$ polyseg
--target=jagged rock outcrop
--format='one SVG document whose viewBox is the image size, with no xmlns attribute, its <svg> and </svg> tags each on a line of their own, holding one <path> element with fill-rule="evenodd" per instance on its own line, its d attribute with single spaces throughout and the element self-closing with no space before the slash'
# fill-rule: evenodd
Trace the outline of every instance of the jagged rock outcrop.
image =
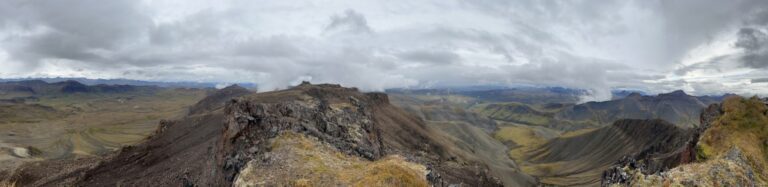
<svg viewBox="0 0 768 187">
<path fill-rule="evenodd" d="M 361 157 L 370 160 L 377 160 L 385 155 L 396 154 L 402 155 L 416 162 L 431 166 L 432 175 L 441 175 L 441 178 L 433 178 L 433 183 L 461 183 L 486 186 L 501 185 L 498 181 L 487 175 L 487 169 L 476 170 L 476 168 L 488 168 L 479 163 L 469 163 L 451 150 L 446 141 L 436 138 L 434 133 L 419 119 L 391 105 L 386 94 L 378 93 L 361 93 L 353 88 L 346 88 L 335 85 L 314 85 L 302 84 L 290 90 L 257 94 L 236 99 L 228 103 L 226 109 L 227 116 L 219 160 L 224 170 L 224 177 L 229 181 L 234 180 L 238 172 L 251 160 L 258 159 L 260 155 L 268 151 L 267 140 L 276 137 L 280 132 L 287 131 L 297 132 L 318 138 L 320 141 L 328 143 L 344 153 Z"/>
<path fill-rule="evenodd" d="M 322 141 L 327 142 L 348 154 L 353 154 L 371 160 L 380 158 L 383 154 L 382 143 L 380 135 L 380 129 L 375 128 L 371 109 L 365 105 L 367 101 L 378 98 L 365 95 L 348 95 L 349 102 L 336 103 L 330 99 L 341 99 L 339 98 L 327 98 L 323 95 L 318 95 L 317 100 L 300 101 L 292 99 L 284 102 L 266 103 L 260 101 L 242 100 L 233 100 L 228 103 L 226 119 L 221 152 L 224 169 L 228 180 L 233 180 L 237 172 L 242 169 L 246 162 L 255 158 L 260 153 L 267 152 L 267 140 L 276 137 L 280 132 L 288 130 L 301 132 L 318 138 Z M 311 93 L 321 93 L 314 90 L 307 90 Z M 354 90 L 337 90 L 341 92 Z M 343 104 L 352 104 L 352 106 L 347 106 Z"/>
</svg>

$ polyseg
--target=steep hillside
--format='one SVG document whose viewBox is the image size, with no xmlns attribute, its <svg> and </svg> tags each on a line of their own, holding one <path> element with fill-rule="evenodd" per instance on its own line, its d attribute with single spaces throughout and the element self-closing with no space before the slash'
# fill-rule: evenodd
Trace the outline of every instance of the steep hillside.
<svg viewBox="0 0 768 187">
<path fill-rule="evenodd" d="M 13 103 L 15 102 L 4 103 L 0 102 L 0 124 L 15 123 L 30 123 L 43 121 L 52 119 L 56 119 L 61 118 L 67 115 L 68 113 L 56 110 L 52 107 L 39 104 L 29 104 L 22 102 Z"/>
<path fill-rule="evenodd" d="M 518 165 L 509 157 L 507 153 L 508 149 L 505 145 L 487 133 L 484 129 L 462 122 L 450 122 L 445 121 L 441 122 L 430 122 L 429 126 L 443 133 L 441 136 L 446 137 L 453 143 L 452 147 L 465 154 L 469 160 L 474 160 L 488 165 L 489 172 L 500 179 L 505 186 L 530 186 L 534 185 L 536 180 L 532 177 L 525 174 L 520 170 Z"/>
<path fill-rule="evenodd" d="M 639 167 L 623 164 L 619 165 L 608 171 L 603 180 L 604 185 L 656 186 L 661 185 L 710 186 L 765 186 L 768 182 L 768 173 L 766 169 L 768 165 L 768 139 L 768 103 L 755 97 L 747 99 L 739 97 L 729 97 L 720 105 L 715 104 L 709 107 L 702 117 L 702 134 L 696 146 L 697 163 L 682 165 L 662 173 L 646 171 L 643 167 Z"/>
<path fill-rule="evenodd" d="M 685 146 L 695 139 L 691 131 L 679 128 L 674 125 L 661 120 L 617 120 L 613 125 L 594 130 L 578 133 L 567 133 L 537 147 L 529 149 L 517 154 L 512 154 L 520 164 L 525 172 L 539 178 L 541 183 L 555 185 L 596 185 L 600 183 L 603 172 L 625 156 L 649 157 L 658 160 L 671 160 L 675 161 L 684 160 L 694 157 L 692 149 Z M 647 154 L 651 152 L 664 154 Z M 655 170 L 660 166 L 653 166 Z"/>
<path fill-rule="evenodd" d="M 460 122 L 481 128 L 490 133 L 496 130 L 497 126 L 497 122 L 472 111 L 466 108 L 477 102 L 474 99 L 455 95 L 418 95 L 396 94 L 389 94 L 393 104 L 412 114 L 416 115 L 428 122 Z"/>
<path fill-rule="evenodd" d="M 475 160 L 479 162 L 487 164 L 491 173 L 497 177 L 507 186 L 526 186 L 533 185 L 535 180 L 529 176 L 522 174 L 516 164 L 507 155 L 508 148 L 500 141 L 493 137 L 492 133 L 497 130 L 498 126 L 496 122 L 464 108 L 472 104 L 474 99 L 455 95 L 416 95 L 394 94 L 390 96 L 393 104 L 405 110 L 422 118 L 431 128 L 436 130 L 440 133 L 439 137 L 445 137 L 452 143 L 454 148 L 465 155 L 471 160 Z"/>
<path fill-rule="evenodd" d="M 127 147 L 95 166 L 77 165 L 66 171 L 77 171 L 68 173 L 41 174 L 35 172 L 57 167 L 56 163 L 50 162 L 26 166 L 16 172 L 18 184 L 73 184 L 77 186 L 112 186 L 117 185 L 140 186 L 170 186 L 174 185 L 223 186 L 234 184 L 239 186 L 258 185 L 324 184 L 333 185 L 375 184 L 417 186 L 427 184 L 443 185 L 460 184 L 471 186 L 498 186 L 502 183 L 488 172 L 488 166 L 452 145 L 453 141 L 446 138 L 419 119 L 390 104 L 387 95 L 378 93 L 361 93 L 352 88 L 344 88 L 337 85 L 315 85 L 303 84 L 292 89 L 248 95 L 229 101 L 224 110 L 210 110 L 197 114 L 192 114 L 179 120 L 163 122 L 155 135 L 139 145 Z M 294 165 L 297 160 L 306 161 L 307 165 Z M 298 175 L 282 175 L 289 171 L 296 171 Z M 275 175 L 264 176 L 260 173 L 270 173 Z"/>
<path fill-rule="evenodd" d="M 486 116 L 492 119 L 525 124 L 541 126 L 549 124 L 553 122 L 554 113 L 545 112 L 535 109 L 531 106 L 520 103 L 491 103 L 489 104 L 482 104 L 473 106 L 473 110 L 484 116 Z"/>
</svg>

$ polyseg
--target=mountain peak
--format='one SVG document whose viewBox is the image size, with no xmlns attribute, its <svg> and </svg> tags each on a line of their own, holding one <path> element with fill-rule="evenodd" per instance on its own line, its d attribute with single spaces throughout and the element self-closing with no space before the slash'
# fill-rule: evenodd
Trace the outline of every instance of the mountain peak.
<svg viewBox="0 0 768 187">
<path fill-rule="evenodd" d="M 25 80 L 14 82 L 22 85 L 44 85 L 48 84 L 47 82 L 40 80 L 34 79 L 36 80 Z"/>
<path fill-rule="evenodd" d="M 194 105 L 190 107 L 189 114 L 201 114 L 207 112 L 213 111 L 217 109 L 222 108 L 224 102 L 233 98 L 251 94 L 250 90 L 247 89 L 236 84 L 234 84 L 218 90 L 217 90 L 201 100 Z"/>
<path fill-rule="evenodd" d="M 682 90 L 675 90 L 675 91 L 668 93 L 663 93 L 658 95 L 661 96 L 669 96 L 676 97 L 691 96 L 689 95 L 685 92 Z"/>
<path fill-rule="evenodd" d="M 303 81 L 297 86 L 308 86 L 312 85 L 312 83 L 308 81 Z"/>
<path fill-rule="evenodd" d="M 357 91 L 357 88 L 353 87 L 343 87 L 339 84 L 331 84 L 325 83 L 317 84 L 313 84 L 308 81 L 301 81 L 303 82 L 293 88 L 298 88 L 300 89 L 305 88 L 303 89 L 310 88 L 334 88 L 349 89 L 353 91 Z"/>
<path fill-rule="evenodd" d="M 77 81 L 71 80 L 55 83 L 53 84 L 58 85 L 62 85 L 61 92 L 66 93 L 85 92 L 89 92 L 89 87 Z"/>
<path fill-rule="evenodd" d="M 643 96 L 639 93 L 637 92 L 633 92 L 626 97 L 628 98 L 639 98 Z"/>
<path fill-rule="evenodd" d="M 230 85 L 219 90 L 247 90 L 247 89 L 237 84 L 233 84 L 231 85 Z"/>
</svg>

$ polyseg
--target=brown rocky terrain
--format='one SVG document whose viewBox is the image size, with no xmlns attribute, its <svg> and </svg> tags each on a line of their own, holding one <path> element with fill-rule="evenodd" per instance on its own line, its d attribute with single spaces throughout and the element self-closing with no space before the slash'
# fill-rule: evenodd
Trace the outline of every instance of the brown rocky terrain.
<svg viewBox="0 0 768 187">
<path fill-rule="evenodd" d="M 502 186 L 500 180 L 489 173 L 488 165 L 471 157 L 467 152 L 454 148 L 449 140 L 418 118 L 390 104 L 387 95 L 379 93 L 362 93 L 353 88 L 346 88 L 335 85 L 312 85 L 306 83 L 287 90 L 254 94 L 228 99 L 225 107 L 193 106 L 204 110 L 176 120 L 162 122 L 155 134 L 140 144 L 123 148 L 118 152 L 104 158 L 92 158 L 66 162 L 56 161 L 46 161 L 27 164 L 10 174 L 7 181 L 26 186 L 58 186 L 62 185 L 91 186 L 229 186 L 234 184 L 238 186 L 297 184 L 333 184 L 340 185 L 371 184 L 417 186 L 425 184 L 438 185 L 461 184 L 465 186 Z M 283 180 L 269 180 L 252 175 L 254 171 L 271 173 Z M 314 163 L 318 160 L 334 161 L 334 165 L 300 165 L 304 163 Z M 315 169 L 300 176 L 285 173 L 290 170 Z M 518 187 L 533 185 L 534 181 L 519 181 Z M 339 180 L 323 181 L 318 179 L 334 176 Z M 303 160 L 303 163 L 285 162 L 292 160 Z M 365 176 L 353 175 L 367 172 L 371 174 Z M 330 169 L 340 171 L 329 173 Z"/>
</svg>

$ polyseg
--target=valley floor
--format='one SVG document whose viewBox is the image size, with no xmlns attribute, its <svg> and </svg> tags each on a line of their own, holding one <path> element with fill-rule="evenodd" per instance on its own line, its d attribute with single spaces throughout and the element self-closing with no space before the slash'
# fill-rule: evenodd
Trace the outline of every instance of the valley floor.
<svg viewBox="0 0 768 187">
<path fill-rule="evenodd" d="M 23 162 L 48 159 L 75 158 L 102 155 L 116 150 L 124 146 L 139 143 L 155 131 L 160 120 L 171 119 L 186 114 L 188 107 L 206 95 L 205 90 L 173 90 L 169 89 L 160 91 L 102 94 L 104 93 L 84 93 L 61 95 L 50 95 L 37 97 L 33 100 L 29 100 L 19 103 L 4 103 L 0 105 L 0 116 L 4 116 L 0 121 L 0 168 L 14 168 Z M 24 116 L 29 117 L 19 119 Z"/>
</svg>

